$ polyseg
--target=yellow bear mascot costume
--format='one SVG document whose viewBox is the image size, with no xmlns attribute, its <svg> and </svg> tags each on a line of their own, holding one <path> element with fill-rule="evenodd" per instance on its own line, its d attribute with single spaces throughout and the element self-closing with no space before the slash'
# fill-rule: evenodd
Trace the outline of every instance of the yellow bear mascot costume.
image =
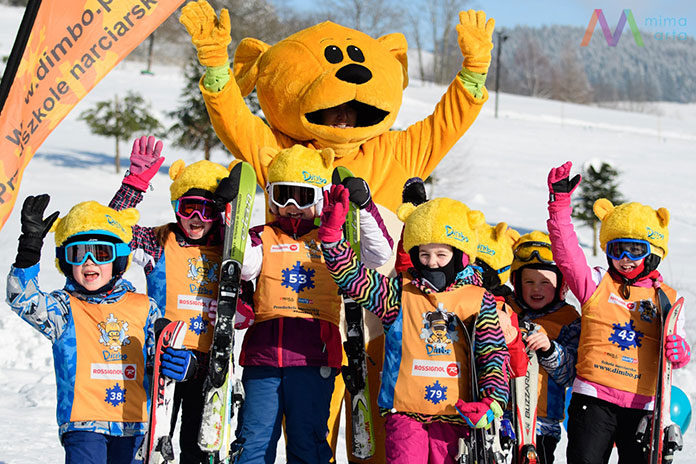
<svg viewBox="0 0 696 464">
<path fill-rule="evenodd" d="M 197 50 L 200 63 L 207 67 L 200 86 L 215 131 L 233 155 L 254 165 L 260 186 L 264 187 L 267 180 L 267 163 L 260 160 L 259 150 L 270 146 L 278 151 L 299 143 L 315 149 L 332 148 L 336 154 L 335 165 L 348 167 L 353 174 L 366 179 L 393 238 L 399 236 L 401 225 L 393 213 L 401 202 L 401 191 L 406 180 L 415 176 L 427 178 L 441 160 L 475 120 L 488 96 L 484 86 L 491 55 L 494 22 L 481 11 L 460 12 L 457 28 L 458 42 L 464 58 L 462 69 L 449 86 L 431 115 L 401 131 L 390 131 L 402 103 L 403 90 L 408 84 L 406 38 L 398 32 L 375 39 L 361 32 L 327 21 L 297 32 L 272 46 L 253 38 L 242 39 L 235 52 L 233 67 L 230 71 L 227 48 L 231 40 L 229 13 L 223 8 L 219 17 L 205 0 L 189 2 L 183 9 L 180 20 L 187 29 Z M 378 319 L 366 311 L 368 353 L 377 365 L 368 364 L 372 392 L 377 392 L 383 354 L 383 334 Z M 268 124 L 250 112 L 242 99 L 255 89 Z M 372 462 L 384 462 L 383 421 L 375 416 L 378 447 Z M 339 376 L 336 386 L 336 395 L 343 395 L 343 386 Z M 334 444 L 339 423 L 335 421 L 332 438 Z M 373 411 L 378 411 L 375 394 L 373 398 Z M 350 449 L 349 429 L 347 440 Z"/>
</svg>

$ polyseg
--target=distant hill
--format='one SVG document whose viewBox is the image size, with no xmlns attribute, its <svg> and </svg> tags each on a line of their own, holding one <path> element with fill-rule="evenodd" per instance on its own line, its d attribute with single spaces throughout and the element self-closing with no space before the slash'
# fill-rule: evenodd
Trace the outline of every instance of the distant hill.
<svg viewBox="0 0 696 464">
<path fill-rule="evenodd" d="M 638 46 L 627 26 L 624 30 L 616 47 L 608 45 L 598 26 L 588 46 L 580 47 L 585 28 L 555 25 L 536 28 L 519 26 L 506 32 L 509 38 L 503 44 L 501 58 L 501 88 L 508 92 L 576 101 L 657 101 L 696 102 L 696 40 L 677 30 L 676 37 L 671 26 L 668 33 L 642 32 L 644 47 Z M 583 99 L 565 98 L 554 95 L 554 85 L 567 84 L 574 79 L 579 79 L 574 85 L 582 87 L 583 77 L 589 86 L 590 93 Z M 493 88 L 495 71 L 495 48 L 493 66 L 487 83 L 489 88 Z"/>
</svg>

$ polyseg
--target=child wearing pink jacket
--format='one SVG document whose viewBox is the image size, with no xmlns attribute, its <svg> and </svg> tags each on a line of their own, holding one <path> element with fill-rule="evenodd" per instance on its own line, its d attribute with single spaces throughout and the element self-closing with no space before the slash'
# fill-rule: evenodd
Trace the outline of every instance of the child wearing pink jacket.
<svg viewBox="0 0 696 464">
<path fill-rule="evenodd" d="M 569 408 L 567 463 L 607 463 L 614 444 L 617 448 L 620 464 L 648 462 L 635 436 L 639 421 L 654 408 L 657 364 L 661 326 L 657 315 L 660 310 L 659 294 L 664 293 L 672 304 L 678 297 L 677 292 L 666 285 L 656 267 L 667 254 L 669 212 L 664 208 L 655 209 L 639 203 L 627 203 L 615 206 L 605 199 L 596 200 L 593 210 L 601 221 L 600 244 L 607 255 L 608 269 L 590 268 L 580 247 L 571 220 L 571 195 L 580 181 L 580 175 L 569 178 L 572 162 L 550 170 L 548 178 L 549 196 L 547 226 L 551 240 L 553 256 L 569 287 L 582 305 L 581 331 L 573 392 Z M 677 334 L 667 338 L 665 346 L 668 358 L 674 368 L 681 368 L 690 361 L 690 346 L 683 337 L 683 320 L 678 323 Z"/>
</svg>

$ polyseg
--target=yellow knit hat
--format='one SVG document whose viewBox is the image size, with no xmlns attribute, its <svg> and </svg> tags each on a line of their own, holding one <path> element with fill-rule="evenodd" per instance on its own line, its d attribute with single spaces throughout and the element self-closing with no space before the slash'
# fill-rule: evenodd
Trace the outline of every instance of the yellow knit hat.
<svg viewBox="0 0 696 464">
<path fill-rule="evenodd" d="M 469 262 L 473 263 L 477 256 L 478 238 L 475 230 L 485 222 L 484 215 L 479 211 L 469 209 L 464 203 L 448 198 L 436 198 L 417 206 L 410 203 L 403 203 L 397 210 L 397 216 L 405 223 L 403 239 L 404 248 L 408 253 L 413 247 L 433 243 L 440 243 L 449 245 L 460 250 L 469 257 Z"/>
<path fill-rule="evenodd" d="M 205 190 L 210 192 L 214 192 L 218 185 L 221 179 L 229 175 L 229 170 L 219 164 L 206 160 L 198 161 L 186 166 L 184 160 L 177 160 L 171 166 L 169 170 L 169 176 L 173 181 L 170 187 L 171 201 L 175 201 L 183 195 L 189 190 L 195 188 Z"/>
<path fill-rule="evenodd" d="M 124 243 L 128 244 L 132 239 L 132 226 L 136 224 L 140 217 L 138 211 L 134 208 L 130 208 L 120 211 L 104 206 L 95 201 L 86 201 L 76 205 L 62 218 L 57 219 L 51 229 L 55 234 L 55 243 L 58 248 L 70 237 L 76 234 L 88 232 L 104 233 L 116 236 Z"/>
<path fill-rule="evenodd" d="M 669 211 L 665 208 L 654 209 L 649 206 L 634 202 L 614 206 L 608 199 L 602 198 L 594 203 L 593 210 L 601 222 L 599 238 L 602 250 L 606 250 L 606 246 L 609 241 L 616 239 L 624 238 L 645 240 L 655 247 L 659 248 L 654 254 L 664 258 L 668 251 L 668 227 L 670 216 Z"/>
<path fill-rule="evenodd" d="M 300 145 L 294 146 L 274 153 L 273 149 L 264 148 L 265 152 L 260 152 L 260 159 L 271 159 L 268 171 L 268 183 L 289 182 L 304 183 L 319 187 L 323 187 L 331 183 L 331 179 L 333 168 L 334 152 L 330 147 L 319 151 Z"/>
<path fill-rule="evenodd" d="M 511 273 L 513 273 L 521 267 L 532 264 L 550 264 L 554 262 L 551 247 L 551 242 L 548 234 L 540 231 L 533 231 L 520 237 L 515 243 L 513 247 L 514 257 L 511 266 Z M 539 244 L 534 244 L 531 242 L 538 242 Z M 521 246 L 526 243 L 526 246 Z"/>
<path fill-rule="evenodd" d="M 513 260 L 513 246 L 520 237 L 519 232 L 514 229 L 508 227 L 507 223 L 501 222 L 494 227 L 486 223 L 482 224 L 477 230 L 479 242 L 477 250 L 477 258 L 484 262 L 494 270 L 499 271 L 506 268 L 508 269 L 498 274 L 501 283 L 507 282 L 510 274 L 510 267 Z"/>
</svg>

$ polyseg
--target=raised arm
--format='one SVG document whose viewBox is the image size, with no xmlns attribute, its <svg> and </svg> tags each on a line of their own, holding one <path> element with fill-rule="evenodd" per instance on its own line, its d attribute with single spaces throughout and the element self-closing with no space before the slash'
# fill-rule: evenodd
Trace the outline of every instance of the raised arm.
<svg viewBox="0 0 696 464">
<path fill-rule="evenodd" d="M 592 277 L 592 270 L 587 263 L 585 256 L 580 246 L 571 221 L 571 196 L 582 178 L 579 174 L 571 179 L 568 177 L 573 163 L 569 161 L 559 167 L 551 169 L 548 176 L 549 200 L 548 206 L 549 216 L 547 223 L 554 259 L 562 273 L 565 281 L 580 303 L 584 304 L 596 290 L 597 285 Z"/>
</svg>

